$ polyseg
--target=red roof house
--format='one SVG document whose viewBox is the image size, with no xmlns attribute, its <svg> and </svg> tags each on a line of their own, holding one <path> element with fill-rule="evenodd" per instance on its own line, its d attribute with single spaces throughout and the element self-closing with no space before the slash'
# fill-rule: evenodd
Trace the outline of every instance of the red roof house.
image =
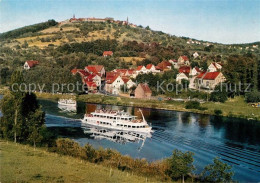
<svg viewBox="0 0 260 183">
<path fill-rule="evenodd" d="M 179 73 L 182 73 L 189 74 L 191 70 L 191 67 L 189 66 L 183 66 L 179 68 Z"/>
<path fill-rule="evenodd" d="M 163 71 L 171 69 L 172 65 L 169 61 L 163 61 L 157 65 L 156 69 Z"/>
<path fill-rule="evenodd" d="M 24 65 L 24 69 L 28 70 L 33 67 L 34 67 L 39 64 L 39 61 L 33 60 L 28 60 L 30 61 L 26 61 Z"/>
<path fill-rule="evenodd" d="M 112 56 L 113 56 L 113 52 L 111 51 L 104 51 L 103 53 L 103 57 Z"/>
<path fill-rule="evenodd" d="M 140 83 L 135 90 L 135 98 L 138 98 L 147 99 L 151 98 L 152 92 L 148 85 L 149 84 L 146 84 Z"/>
<path fill-rule="evenodd" d="M 101 76 L 101 78 L 104 74 L 105 76 L 105 70 L 103 65 L 89 65 L 85 67 L 85 71 L 89 72 L 91 74 L 97 74 Z"/>
<path fill-rule="evenodd" d="M 220 73 L 221 72 L 208 72 L 204 75 L 203 79 L 206 80 L 215 80 L 216 78 Z"/>
</svg>

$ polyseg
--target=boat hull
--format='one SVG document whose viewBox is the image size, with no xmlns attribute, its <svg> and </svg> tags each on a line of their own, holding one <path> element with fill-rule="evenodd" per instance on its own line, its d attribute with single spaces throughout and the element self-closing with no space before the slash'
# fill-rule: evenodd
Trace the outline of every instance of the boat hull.
<svg viewBox="0 0 260 183">
<path fill-rule="evenodd" d="M 85 117 L 83 120 L 81 120 L 83 124 L 86 124 L 102 128 L 113 129 L 113 130 L 126 131 L 138 132 L 143 133 L 151 133 L 152 131 L 152 127 L 140 128 L 130 128 L 118 126 L 106 125 L 98 123 L 98 121 L 93 122 L 89 122 L 89 120 L 86 121 Z"/>
</svg>

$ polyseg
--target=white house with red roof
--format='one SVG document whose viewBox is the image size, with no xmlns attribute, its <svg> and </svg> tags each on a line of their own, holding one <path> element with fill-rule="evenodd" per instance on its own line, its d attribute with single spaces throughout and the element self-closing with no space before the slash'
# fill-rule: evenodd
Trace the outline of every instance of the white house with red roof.
<svg viewBox="0 0 260 183">
<path fill-rule="evenodd" d="M 195 76 L 201 73 L 202 72 L 197 66 L 193 68 L 190 72 L 190 76 Z"/>
<path fill-rule="evenodd" d="M 104 51 L 103 53 L 103 57 L 113 56 L 113 52 L 111 51 Z"/>
<path fill-rule="evenodd" d="M 137 75 L 142 73 L 146 73 L 147 71 L 146 67 L 142 65 L 140 66 L 138 66 L 136 70 Z"/>
<path fill-rule="evenodd" d="M 103 65 L 89 65 L 85 67 L 85 71 L 90 73 L 91 74 L 96 74 L 101 76 L 101 77 L 105 76 L 105 69 Z"/>
<path fill-rule="evenodd" d="M 174 59 L 170 59 L 169 61 L 173 66 L 176 70 L 177 69 L 179 68 L 178 61 Z"/>
<path fill-rule="evenodd" d="M 155 66 L 153 64 L 149 64 L 146 66 L 146 70 L 148 70 L 145 72 L 150 73 L 148 72 L 155 73 L 159 73 L 160 71 L 161 70 L 157 70 Z"/>
<path fill-rule="evenodd" d="M 33 60 L 28 60 L 30 61 L 26 61 L 23 67 L 24 67 L 25 70 L 28 70 L 32 68 L 33 67 L 34 67 L 39 64 L 39 61 Z"/>
<path fill-rule="evenodd" d="M 218 71 L 222 69 L 222 64 L 221 63 L 213 62 L 208 66 L 208 72 L 214 72 Z"/>
<path fill-rule="evenodd" d="M 190 65 L 189 58 L 186 56 L 180 56 L 178 59 L 178 65 Z"/>
<path fill-rule="evenodd" d="M 172 64 L 168 61 L 163 61 L 159 63 L 156 67 L 157 70 L 163 71 L 167 71 L 172 69 Z"/>
<path fill-rule="evenodd" d="M 127 87 L 129 89 L 137 84 L 130 79 L 131 78 L 126 77 L 122 77 L 122 79 L 124 82 L 124 83 Z"/>
<path fill-rule="evenodd" d="M 88 82 L 94 82 L 98 88 L 99 87 L 101 86 L 101 77 L 99 75 L 95 74 L 91 74 L 89 75 L 84 79 L 85 83 Z"/>
<path fill-rule="evenodd" d="M 180 73 L 178 74 L 177 74 L 176 78 L 176 82 L 180 84 L 182 80 L 189 80 L 189 75 L 186 73 Z"/>
<path fill-rule="evenodd" d="M 226 80 L 224 76 L 221 72 L 203 72 L 201 73 L 197 76 L 195 80 L 195 84 L 196 88 L 203 88 L 210 89 L 214 89 L 216 85 L 218 85 L 220 83 L 224 82 Z"/>
<path fill-rule="evenodd" d="M 106 76 L 106 80 L 105 89 L 106 91 L 112 94 L 119 94 L 120 92 L 121 86 L 125 84 L 125 83 L 122 78 L 118 73 L 112 72 L 108 72 Z"/>
</svg>

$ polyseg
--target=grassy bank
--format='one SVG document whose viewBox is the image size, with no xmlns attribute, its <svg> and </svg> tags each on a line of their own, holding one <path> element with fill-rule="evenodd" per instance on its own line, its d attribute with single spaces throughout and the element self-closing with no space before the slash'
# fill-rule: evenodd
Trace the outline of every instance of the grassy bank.
<svg viewBox="0 0 260 183">
<path fill-rule="evenodd" d="M 93 103 L 108 104 L 115 105 L 132 106 L 137 107 L 152 108 L 169 110 L 184 111 L 198 113 L 206 114 L 210 114 L 214 115 L 214 110 L 220 110 L 224 113 L 221 114 L 224 116 L 236 117 L 248 119 L 254 119 L 260 121 L 260 109 L 251 107 L 250 105 L 245 102 L 243 97 L 235 97 L 234 99 L 230 99 L 224 103 L 212 102 L 207 102 L 201 105 L 208 109 L 203 111 L 194 109 L 185 109 L 185 102 L 169 101 L 148 100 L 142 99 L 138 99 L 122 97 L 117 97 L 92 94 L 87 95 L 81 95 L 77 97 L 78 102 L 79 101 Z M 37 97 L 47 99 L 52 99 L 57 100 L 62 97 L 69 98 L 72 96 L 70 95 L 53 94 L 45 93 L 37 93 Z"/>
<path fill-rule="evenodd" d="M 68 156 L 63 156 L 53 153 L 48 152 L 43 149 L 36 148 L 35 152 L 32 147 L 26 145 L 16 144 L 9 142 L 0 141 L 1 154 L 0 158 L 1 164 L 1 175 L 0 182 L 147 182 L 157 182 L 156 180 L 144 177 L 138 176 L 125 172 L 95 164 L 91 163 Z"/>
</svg>

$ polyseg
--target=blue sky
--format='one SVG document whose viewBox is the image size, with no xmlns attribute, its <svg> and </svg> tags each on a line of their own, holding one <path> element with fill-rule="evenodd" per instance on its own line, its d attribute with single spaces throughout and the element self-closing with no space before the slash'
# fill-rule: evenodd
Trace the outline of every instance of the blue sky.
<svg viewBox="0 0 260 183">
<path fill-rule="evenodd" d="M 64 20 L 70 18 L 74 14 L 78 17 L 97 17 L 101 18 L 108 17 L 114 17 L 115 19 L 124 20 L 128 15 L 129 21 L 138 25 L 149 26 L 154 30 L 158 30 L 178 36 L 182 36 L 194 38 L 201 40 L 223 43 L 242 43 L 260 41 L 260 0 L 0 0 L 0 32 L 4 32 L 27 25 L 38 23 L 51 19 L 58 21 Z"/>
</svg>

